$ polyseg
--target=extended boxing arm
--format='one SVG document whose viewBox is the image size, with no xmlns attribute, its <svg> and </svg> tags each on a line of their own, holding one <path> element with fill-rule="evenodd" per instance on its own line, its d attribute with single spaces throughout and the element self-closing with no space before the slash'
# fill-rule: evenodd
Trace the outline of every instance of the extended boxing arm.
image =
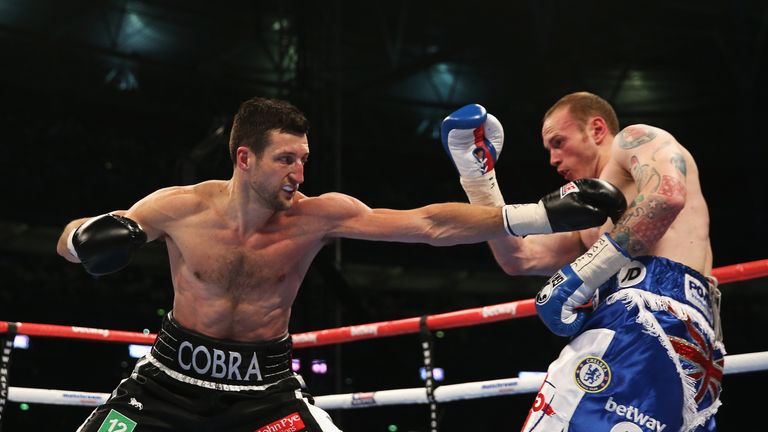
<svg viewBox="0 0 768 432">
<path fill-rule="evenodd" d="M 616 200 L 615 193 L 623 200 L 623 195 L 595 179 L 568 185 L 568 191 L 558 190 L 545 196 L 538 204 L 508 205 L 500 208 L 459 203 L 448 203 L 434 204 L 411 210 L 371 209 L 355 198 L 339 193 L 324 194 L 321 199 L 308 202 L 304 208 L 318 207 L 317 213 L 331 224 L 326 228 L 319 228 L 315 231 L 326 231 L 329 238 L 343 237 L 359 239 L 426 243 L 439 246 L 484 242 L 509 235 L 514 236 L 532 234 L 550 233 L 554 230 L 577 229 L 583 225 L 591 225 L 594 216 L 604 220 L 606 216 L 602 211 L 582 199 L 597 192 L 586 192 L 595 186 L 611 200 Z"/>
</svg>

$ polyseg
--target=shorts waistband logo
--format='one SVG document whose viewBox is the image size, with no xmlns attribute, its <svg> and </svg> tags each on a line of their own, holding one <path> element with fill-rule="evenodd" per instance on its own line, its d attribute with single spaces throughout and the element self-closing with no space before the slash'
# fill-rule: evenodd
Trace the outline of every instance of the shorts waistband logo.
<svg viewBox="0 0 768 432">
<path fill-rule="evenodd" d="M 645 265 L 641 262 L 637 261 L 632 261 L 621 268 L 617 276 L 618 285 L 622 288 L 632 287 L 643 281 L 645 279 L 647 272 Z"/>
<path fill-rule="evenodd" d="M 253 351 L 246 370 L 240 366 L 244 364 L 241 352 L 225 351 L 217 349 L 210 349 L 203 345 L 196 346 L 185 340 L 179 346 L 177 358 L 177 362 L 180 368 L 186 371 L 194 370 L 197 374 L 219 379 L 225 378 L 229 380 L 246 381 L 263 381 L 257 354 Z"/>
</svg>

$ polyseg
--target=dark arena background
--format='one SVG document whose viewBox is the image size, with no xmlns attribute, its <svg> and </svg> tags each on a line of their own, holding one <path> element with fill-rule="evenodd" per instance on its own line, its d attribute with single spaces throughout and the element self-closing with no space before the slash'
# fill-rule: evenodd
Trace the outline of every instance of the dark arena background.
<svg viewBox="0 0 768 432">
<path fill-rule="evenodd" d="M 583 1 L 340 1 L 0 0 L 0 139 L 2 190 L 0 209 L 0 320 L 156 332 L 162 315 L 172 307 L 172 288 L 164 246 L 159 241 L 143 248 L 128 269 L 97 279 L 55 254 L 55 243 L 66 222 L 127 207 L 157 188 L 231 176 L 226 145 L 232 117 L 241 101 L 257 95 L 288 99 L 304 111 L 312 124 L 309 137 L 312 154 L 302 191 L 310 196 L 336 190 L 355 196 L 371 206 L 404 209 L 436 202 L 467 201 L 438 137 L 442 118 L 465 103 L 480 103 L 501 120 L 507 138 L 496 170 L 507 202 L 533 202 L 564 182 L 550 166 L 540 136 L 542 113 L 563 94 L 581 89 L 599 94 L 614 105 L 622 124 L 647 123 L 669 130 L 696 158 L 709 207 L 715 267 L 768 258 L 765 229 L 768 195 L 765 184 L 768 104 L 768 3 L 756 0 Z M 508 277 L 496 264 L 486 244 L 442 248 L 345 240 L 327 246 L 312 264 L 292 312 L 291 333 L 441 313 L 534 297 L 545 277 Z M 435 335 L 435 365 L 444 369 L 443 385 L 512 377 L 523 371 L 543 371 L 568 340 L 551 335 L 536 317 L 447 330 Z M 418 334 L 295 350 L 311 394 L 321 395 L 419 387 L 422 356 Z M 125 344 L 31 337 L 27 349 L 14 349 L 8 383 L 14 387 L 110 392 L 136 363 Z M 768 350 L 764 319 L 768 314 L 768 288 L 765 278 L 723 285 L 722 315 L 726 347 L 732 355 Z M 443 432 L 519 430 L 535 395 L 521 394 L 439 404 L 438 427 Z M 764 430 L 759 409 L 768 381 L 768 371 L 726 375 L 717 420 L 720 431 Z M 329 411 L 344 431 L 417 432 L 430 431 L 428 405 L 400 405 Z M 3 416 L 3 431 L 74 431 L 92 408 L 8 401 Z M 314 373 L 312 360 L 324 360 L 326 374 Z"/>
</svg>

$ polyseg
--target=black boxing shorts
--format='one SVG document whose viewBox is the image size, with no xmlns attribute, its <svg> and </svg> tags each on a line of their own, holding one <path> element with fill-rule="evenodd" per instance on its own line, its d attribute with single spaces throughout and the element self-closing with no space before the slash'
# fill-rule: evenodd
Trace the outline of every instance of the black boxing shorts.
<svg viewBox="0 0 768 432">
<path fill-rule="evenodd" d="M 169 314 L 163 321 L 161 330 L 151 352 L 138 361 L 132 375 L 121 382 L 104 405 L 97 407 L 81 427 L 78 432 L 233 431 L 263 432 L 338 431 L 325 411 L 313 405 L 310 397 L 301 391 L 303 383 L 300 376 L 291 371 L 291 336 L 263 343 L 247 343 L 214 339 L 181 327 Z"/>
</svg>

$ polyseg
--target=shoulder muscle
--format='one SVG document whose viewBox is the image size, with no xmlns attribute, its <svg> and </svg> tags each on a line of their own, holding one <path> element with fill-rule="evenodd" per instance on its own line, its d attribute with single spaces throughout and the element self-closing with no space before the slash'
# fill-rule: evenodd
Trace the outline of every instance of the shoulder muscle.
<svg viewBox="0 0 768 432">
<path fill-rule="evenodd" d="M 164 235 L 174 221 L 179 221 L 200 210 L 204 203 L 199 194 L 195 192 L 194 187 L 175 186 L 158 190 L 140 200 L 125 212 L 125 216 L 131 218 L 141 225 L 146 232 L 150 241 Z"/>
</svg>

